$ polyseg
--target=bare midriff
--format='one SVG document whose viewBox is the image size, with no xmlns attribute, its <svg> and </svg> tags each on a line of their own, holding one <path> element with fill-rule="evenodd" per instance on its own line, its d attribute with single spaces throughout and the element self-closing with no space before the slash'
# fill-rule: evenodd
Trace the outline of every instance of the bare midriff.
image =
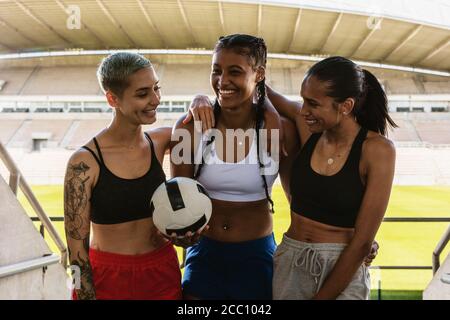
<svg viewBox="0 0 450 320">
<path fill-rule="evenodd" d="M 210 228 L 205 233 L 206 236 L 215 240 L 225 242 L 241 242 L 259 239 L 272 234 L 272 217 L 266 199 L 249 202 L 234 202 L 212 199 L 213 206 L 213 210 L 211 218 L 208 224 Z"/>
<path fill-rule="evenodd" d="M 297 213 L 291 212 L 291 224 L 285 235 L 290 238 L 299 241 L 311 243 L 341 243 L 348 244 L 351 240 L 354 234 L 354 228 L 344 228 L 325 224 L 305 217 Z"/>
<path fill-rule="evenodd" d="M 145 218 L 143 219 L 118 224 L 104 225 L 92 223 L 91 248 L 101 251 L 126 255 L 136 255 L 148 253 L 162 247 L 168 240 L 156 232 L 157 230 L 153 223 L 151 218 Z"/>
</svg>

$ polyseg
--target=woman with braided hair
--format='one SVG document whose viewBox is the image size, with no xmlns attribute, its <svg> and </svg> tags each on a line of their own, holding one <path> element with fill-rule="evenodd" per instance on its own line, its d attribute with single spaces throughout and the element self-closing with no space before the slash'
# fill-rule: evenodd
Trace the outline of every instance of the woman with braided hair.
<svg viewBox="0 0 450 320">
<path fill-rule="evenodd" d="M 236 34 L 220 38 L 215 47 L 212 61 L 211 84 L 216 96 L 214 107 L 215 134 L 211 136 L 206 133 L 203 137 L 205 143 L 191 144 L 191 151 L 200 155 L 200 164 L 187 163 L 175 164 L 173 151 L 171 157 L 173 174 L 197 179 L 205 188 L 212 200 L 213 210 L 208 229 L 204 231 L 198 242 L 188 248 L 183 283 L 184 298 L 191 299 L 272 299 L 273 254 L 276 247 L 272 231 L 272 219 L 273 203 L 270 196 L 271 188 L 278 173 L 278 164 L 273 158 L 278 158 L 278 154 L 271 159 L 266 149 L 272 147 L 266 135 L 262 135 L 260 129 L 267 129 L 264 119 L 267 115 L 268 102 L 265 98 L 265 69 L 267 53 L 265 44 L 263 39 L 247 35 Z M 175 129 L 187 129 L 191 135 L 195 135 L 194 122 L 184 123 L 184 117 L 177 122 Z M 229 131 L 247 130 L 245 135 L 236 134 L 230 138 Z M 269 162 L 272 166 L 270 170 L 263 170 L 269 168 Z M 277 146 L 279 141 L 273 141 Z"/>
<path fill-rule="evenodd" d="M 395 150 L 391 142 L 384 137 L 388 125 L 396 126 L 388 114 L 386 96 L 376 77 L 344 57 L 330 57 L 316 64 L 308 71 L 302 85 L 301 94 L 305 103 L 290 101 L 266 85 L 268 97 L 278 111 L 296 123 L 294 134 L 289 126 L 285 139 L 290 160 L 280 164 L 280 177 L 291 206 L 291 224 L 274 254 L 273 299 L 367 299 L 370 292 L 369 274 L 367 267 L 375 256 L 379 245 L 373 241 L 386 210 L 393 179 L 395 159 Z M 203 119 L 210 109 L 204 97 L 198 96 L 191 109 L 192 114 Z M 293 150 L 293 136 L 300 136 L 301 150 L 297 155 Z"/>
</svg>

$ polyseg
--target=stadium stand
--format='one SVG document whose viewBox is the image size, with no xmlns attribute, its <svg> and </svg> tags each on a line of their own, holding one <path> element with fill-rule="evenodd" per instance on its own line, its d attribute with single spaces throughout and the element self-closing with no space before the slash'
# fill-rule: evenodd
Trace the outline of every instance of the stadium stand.
<svg viewBox="0 0 450 320">
<path fill-rule="evenodd" d="M 448 145 L 450 144 L 450 113 L 447 112 L 443 113 L 438 112 L 434 113 L 423 112 L 419 113 L 397 113 L 399 112 L 390 114 L 399 127 L 389 133 L 390 138 L 397 142 L 418 142 L 426 144 L 441 145 L 441 144 Z"/>
<path fill-rule="evenodd" d="M 22 147 L 26 148 L 30 146 L 34 140 L 46 140 L 45 144 L 50 147 L 57 147 L 69 128 L 73 120 L 50 120 L 36 119 L 34 120 L 25 120 L 7 144 L 12 147 Z"/>
<path fill-rule="evenodd" d="M 449 133 L 450 129 L 450 121 L 446 120 L 422 120 L 420 121 L 414 121 L 414 126 L 416 129 L 421 141 L 430 143 L 435 144 L 450 144 L 450 137 Z"/>
<path fill-rule="evenodd" d="M 6 120 L 7 119 L 1 119 L 0 122 L 0 140 L 5 146 L 8 143 L 14 134 L 16 132 L 23 122 L 23 120 L 10 119 Z"/>
<path fill-rule="evenodd" d="M 288 68 L 270 68 L 269 67 L 267 76 L 268 82 L 268 84 L 274 88 L 276 90 L 281 90 L 287 93 L 292 94 L 294 90 L 293 87 L 294 87 L 292 79 L 292 69 Z"/>
<path fill-rule="evenodd" d="M 110 119 L 97 119 L 93 120 L 83 120 L 79 122 L 71 137 L 66 144 L 66 148 L 71 149 L 76 149 L 86 143 L 96 134 L 102 129 L 106 127 L 110 123 Z"/>
<path fill-rule="evenodd" d="M 388 136 L 389 138 L 394 140 L 395 141 L 419 141 L 419 137 L 413 125 L 410 120 L 404 119 L 397 119 L 399 120 L 395 120 L 397 125 L 400 126 L 394 130 L 390 130 Z"/>
<path fill-rule="evenodd" d="M 15 160 L 22 169 L 24 174 L 31 183 L 44 184 L 62 183 L 66 164 L 72 152 L 77 149 L 110 123 L 111 115 L 106 113 L 96 114 L 92 113 L 62 114 L 51 113 L 45 114 L 27 114 L 27 120 L 18 120 L 19 114 L 0 114 L 0 138 L 3 143 L 10 141 L 7 146 Z M 390 113 L 400 127 L 389 132 L 389 138 L 393 140 L 397 149 L 397 158 L 395 184 L 404 185 L 450 185 L 450 130 L 450 113 L 423 113 Z M 183 113 L 170 113 L 160 112 L 156 123 L 149 126 L 144 126 L 144 130 L 157 127 L 166 126 L 171 127 Z M 52 133 L 47 143 L 43 144 L 40 151 L 33 151 L 32 139 L 33 134 Z M 168 156 L 163 164 L 166 175 L 170 177 L 170 168 Z"/>
<path fill-rule="evenodd" d="M 202 64 L 204 65 L 166 65 L 163 70 L 159 68 L 160 71 L 158 75 L 160 79 L 163 94 L 170 95 L 175 95 L 191 94 L 198 92 L 209 94 L 210 88 L 209 78 L 211 69 L 209 65 Z"/>
<path fill-rule="evenodd" d="M 24 68 L 17 67 L 19 68 L 1 68 L 0 73 L 2 78 L 6 83 L 0 92 L 0 95 L 17 95 L 21 94 L 22 89 L 25 85 L 29 78 L 33 72 L 34 68 L 30 68 L 22 67 Z"/>
<path fill-rule="evenodd" d="M 65 95 L 78 94 L 82 93 L 88 95 L 100 94 L 100 90 L 96 76 L 96 67 L 56 67 L 54 68 L 38 68 L 33 71 L 33 73 L 21 91 L 21 94 L 26 95 L 36 95 L 44 93 L 44 92 L 49 95 Z"/>
<path fill-rule="evenodd" d="M 442 81 L 428 81 L 423 83 L 427 94 L 441 94 L 448 93 L 450 90 L 450 83 Z"/>
<path fill-rule="evenodd" d="M 406 94 L 417 93 L 421 93 L 419 89 L 417 87 L 413 79 L 411 78 L 399 79 L 394 78 L 390 79 L 387 79 L 387 85 L 389 89 L 389 93 L 394 94 Z"/>
<path fill-rule="evenodd" d="M 0 68 L 1 78 L 5 83 L 0 91 L 0 95 L 17 95 L 21 96 L 34 95 L 100 95 L 101 91 L 96 78 L 96 65 L 42 67 L 38 65 L 34 67 Z M 164 95 L 190 95 L 196 92 L 211 93 L 209 80 L 210 68 L 210 61 L 200 64 L 183 64 L 175 59 L 175 63 L 162 64 L 158 63 L 153 64 L 162 84 Z M 410 74 L 401 74 L 402 76 L 388 72 L 372 69 L 384 85 L 388 94 L 450 94 L 450 82 L 447 78 L 435 77 L 430 77 L 420 82 L 416 77 Z M 287 95 L 299 95 L 300 85 L 309 64 L 303 63 L 285 66 L 279 60 L 269 63 L 267 70 L 267 81 L 276 89 Z"/>
</svg>

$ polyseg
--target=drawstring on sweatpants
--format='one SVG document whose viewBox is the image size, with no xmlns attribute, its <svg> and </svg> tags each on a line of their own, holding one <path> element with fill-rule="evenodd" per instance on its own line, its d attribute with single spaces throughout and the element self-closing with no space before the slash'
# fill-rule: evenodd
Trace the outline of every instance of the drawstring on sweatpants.
<svg viewBox="0 0 450 320">
<path fill-rule="evenodd" d="M 305 268 L 314 278 L 316 285 L 318 284 L 318 278 L 321 276 L 323 267 L 319 259 L 319 253 L 313 248 L 308 246 L 303 248 L 302 248 L 297 257 L 295 261 L 295 266 L 298 267 L 304 266 Z"/>
</svg>

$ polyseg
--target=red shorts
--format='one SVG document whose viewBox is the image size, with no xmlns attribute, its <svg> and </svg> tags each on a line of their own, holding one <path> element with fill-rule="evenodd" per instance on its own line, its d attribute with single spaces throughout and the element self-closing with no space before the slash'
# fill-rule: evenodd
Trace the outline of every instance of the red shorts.
<svg viewBox="0 0 450 320">
<path fill-rule="evenodd" d="M 137 255 L 124 255 L 99 251 L 91 248 L 89 254 L 93 275 L 94 285 L 96 293 L 96 298 L 102 300 L 173 300 L 182 298 L 181 285 L 181 275 L 178 258 L 175 250 L 171 242 L 168 242 L 160 248 L 145 254 Z M 75 291 L 73 293 L 73 300 L 77 299 Z"/>
</svg>

